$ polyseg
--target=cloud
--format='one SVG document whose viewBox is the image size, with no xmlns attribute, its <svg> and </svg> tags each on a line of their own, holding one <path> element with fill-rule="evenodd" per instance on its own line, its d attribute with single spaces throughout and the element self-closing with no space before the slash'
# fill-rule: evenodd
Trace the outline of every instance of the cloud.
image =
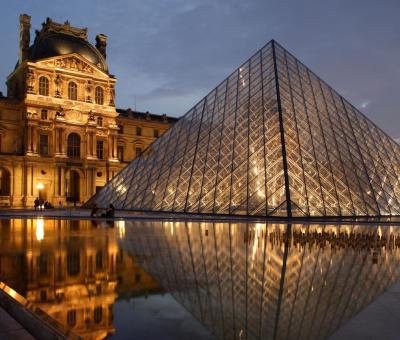
<svg viewBox="0 0 400 340">
<path fill-rule="evenodd" d="M 396 138 L 393 139 L 400 145 L 400 137 Z"/>
<path fill-rule="evenodd" d="M 361 108 L 365 109 L 366 107 L 370 105 L 372 101 L 368 100 L 365 101 L 360 104 Z"/>
</svg>

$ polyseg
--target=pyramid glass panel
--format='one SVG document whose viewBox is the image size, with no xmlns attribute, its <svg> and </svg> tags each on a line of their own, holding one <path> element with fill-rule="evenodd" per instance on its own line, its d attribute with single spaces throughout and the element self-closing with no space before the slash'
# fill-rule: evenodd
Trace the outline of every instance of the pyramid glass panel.
<svg viewBox="0 0 400 340">
<path fill-rule="evenodd" d="M 188 222 L 159 222 L 127 221 L 126 233 L 120 241 L 121 246 L 162 286 L 169 292 L 218 339 L 326 339 L 349 320 L 372 302 L 389 287 L 400 280 L 400 249 L 397 241 L 400 236 L 400 227 L 395 225 L 384 227 L 378 225 L 290 224 Z"/>
<path fill-rule="evenodd" d="M 117 175 L 90 201 L 104 207 L 112 202 L 117 209 L 205 214 L 300 217 L 305 216 L 377 216 L 400 215 L 400 146 L 304 65 L 275 41 L 271 41 L 244 63 L 200 101 L 169 130 Z"/>
</svg>

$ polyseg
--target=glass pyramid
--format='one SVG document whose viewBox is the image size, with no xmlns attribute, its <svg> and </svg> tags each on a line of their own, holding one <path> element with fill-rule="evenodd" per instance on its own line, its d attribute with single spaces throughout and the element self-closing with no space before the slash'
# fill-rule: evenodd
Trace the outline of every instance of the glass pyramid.
<svg viewBox="0 0 400 340">
<path fill-rule="evenodd" d="M 275 216 L 369 216 L 400 215 L 400 146 L 359 111 L 276 42 L 272 40 L 243 64 L 188 112 L 170 129 L 147 149 L 142 156 L 134 160 L 108 183 L 90 202 L 102 207 L 112 203 L 117 209 L 208 214 Z"/>
</svg>

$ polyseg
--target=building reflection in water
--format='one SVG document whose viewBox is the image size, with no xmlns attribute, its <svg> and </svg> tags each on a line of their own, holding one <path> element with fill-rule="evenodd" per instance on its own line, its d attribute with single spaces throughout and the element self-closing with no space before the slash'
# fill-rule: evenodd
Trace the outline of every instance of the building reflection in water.
<svg viewBox="0 0 400 340">
<path fill-rule="evenodd" d="M 372 301 L 388 287 L 400 278 L 400 226 L 344 225 L 320 225 L 252 224 L 161 222 L 126 222 L 125 235 L 121 245 L 129 254 L 140 260 L 140 264 L 166 289 L 219 339 L 304 339 L 318 339 L 327 337 Z"/>
<path fill-rule="evenodd" d="M 73 220 L 68 221 L 35 219 L 37 220 L 1 220 L 0 239 L 0 280 L 3 281 L 59 322 L 69 327 L 77 334 L 86 339 L 102 339 L 115 331 L 113 324 L 113 305 L 118 297 L 128 297 L 160 290 L 160 286 L 129 256 L 119 250 L 118 239 L 122 235 L 123 223 L 119 222 L 115 228 L 110 228 L 111 224 L 99 225 L 93 222 Z"/>
</svg>

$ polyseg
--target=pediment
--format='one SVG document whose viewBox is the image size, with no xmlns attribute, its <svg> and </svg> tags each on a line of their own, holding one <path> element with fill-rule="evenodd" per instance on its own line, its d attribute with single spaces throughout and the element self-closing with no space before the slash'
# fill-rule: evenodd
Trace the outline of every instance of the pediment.
<svg viewBox="0 0 400 340">
<path fill-rule="evenodd" d="M 37 62 L 37 64 L 49 67 L 61 69 L 78 72 L 81 72 L 93 75 L 102 76 L 109 76 L 105 72 L 101 70 L 95 65 L 89 62 L 83 57 L 76 53 L 66 55 L 57 57 L 52 57 L 41 60 Z"/>
</svg>

